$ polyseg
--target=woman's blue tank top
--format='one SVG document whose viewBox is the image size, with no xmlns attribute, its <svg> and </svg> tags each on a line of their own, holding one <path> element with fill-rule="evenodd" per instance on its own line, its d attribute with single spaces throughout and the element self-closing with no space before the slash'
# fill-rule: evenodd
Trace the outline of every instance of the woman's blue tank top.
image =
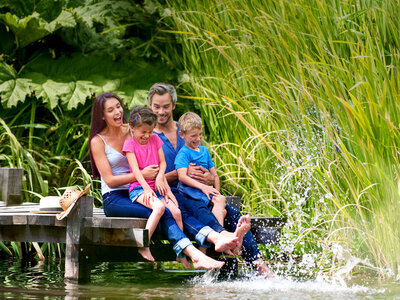
<svg viewBox="0 0 400 300">
<path fill-rule="evenodd" d="M 107 144 L 104 138 L 99 134 L 97 134 L 103 141 L 105 145 L 105 153 L 111 167 L 113 175 L 117 175 L 126 174 L 130 173 L 129 163 L 126 157 L 118 151 L 113 148 Z M 107 185 L 105 181 L 101 177 L 101 191 L 102 195 L 108 192 L 116 190 L 129 190 L 129 184 L 127 184 L 112 188 Z"/>
</svg>

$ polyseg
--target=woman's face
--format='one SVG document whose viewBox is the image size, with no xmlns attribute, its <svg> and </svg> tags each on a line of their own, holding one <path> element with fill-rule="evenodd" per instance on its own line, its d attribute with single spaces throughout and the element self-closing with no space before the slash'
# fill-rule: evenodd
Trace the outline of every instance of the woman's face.
<svg viewBox="0 0 400 300">
<path fill-rule="evenodd" d="M 103 117 L 108 126 L 121 126 L 123 123 L 123 109 L 118 99 L 114 98 L 108 98 L 105 103 L 104 106 Z"/>
</svg>

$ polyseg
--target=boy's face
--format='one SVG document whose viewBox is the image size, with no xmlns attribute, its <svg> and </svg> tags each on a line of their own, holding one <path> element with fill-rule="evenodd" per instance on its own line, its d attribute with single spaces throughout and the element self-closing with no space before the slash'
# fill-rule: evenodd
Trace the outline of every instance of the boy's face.
<svg viewBox="0 0 400 300">
<path fill-rule="evenodd" d="M 193 150 L 197 150 L 199 147 L 203 135 L 202 128 L 200 129 L 193 129 L 189 130 L 185 133 L 181 132 L 179 132 L 180 136 L 185 140 L 185 145 L 189 148 Z"/>
</svg>

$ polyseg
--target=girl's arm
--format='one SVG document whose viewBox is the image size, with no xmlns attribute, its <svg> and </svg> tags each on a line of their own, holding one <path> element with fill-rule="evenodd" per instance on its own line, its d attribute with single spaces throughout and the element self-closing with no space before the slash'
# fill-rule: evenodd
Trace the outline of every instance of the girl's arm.
<svg viewBox="0 0 400 300">
<path fill-rule="evenodd" d="M 136 180 L 136 178 L 133 173 L 130 173 L 118 175 L 113 175 L 111 167 L 105 153 L 105 144 L 97 135 L 91 139 L 91 149 L 94 160 L 97 168 L 101 176 L 107 185 L 111 188 L 130 183 Z M 145 179 L 155 179 L 158 170 L 157 166 L 151 165 L 142 170 L 142 174 Z"/>
<path fill-rule="evenodd" d="M 159 171 L 156 178 L 155 184 L 157 189 L 160 193 L 161 195 L 165 196 L 168 191 L 170 189 L 165 176 L 166 164 L 164 153 L 162 147 L 160 147 L 158 151 L 159 165 Z"/>
<path fill-rule="evenodd" d="M 129 164 L 136 179 L 145 191 L 153 190 L 151 188 L 146 181 L 140 171 L 135 154 L 131 152 L 126 152 L 126 154 Z"/>
<path fill-rule="evenodd" d="M 219 192 L 220 190 L 220 180 L 218 175 L 215 169 L 215 167 L 213 167 L 209 169 L 210 174 L 214 177 L 214 184 L 215 190 L 216 188 Z"/>
</svg>

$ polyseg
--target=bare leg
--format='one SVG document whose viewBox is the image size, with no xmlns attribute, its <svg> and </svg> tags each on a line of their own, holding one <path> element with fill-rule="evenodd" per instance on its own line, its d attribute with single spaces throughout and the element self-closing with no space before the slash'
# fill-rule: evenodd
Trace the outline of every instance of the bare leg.
<svg viewBox="0 0 400 300">
<path fill-rule="evenodd" d="M 164 203 L 165 207 L 167 207 L 170 211 L 177 224 L 179 228 L 183 231 L 183 225 L 181 213 L 180 209 L 171 201 L 170 200 L 167 204 L 164 197 L 161 201 Z"/>
<path fill-rule="evenodd" d="M 224 264 L 224 262 L 221 262 L 213 259 L 204 254 L 192 245 L 188 245 L 183 251 L 192 261 L 195 269 L 214 269 L 221 268 Z"/>
<path fill-rule="evenodd" d="M 211 201 L 213 202 L 213 206 L 212 210 L 211 210 L 214 215 L 221 226 L 224 226 L 224 220 L 226 213 L 225 206 L 226 202 L 226 198 L 224 196 L 220 195 L 216 196 L 214 196 Z"/>
<path fill-rule="evenodd" d="M 146 226 L 145 228 L 148 229 L 149 233 L 149 241 L 150 241 L 153 234 L 158 225 L 159 221 L 163 214 L 165 209 L 164 204 L 155 197 L 152 198 L 149 205 L 145 205 L 144 201 L 143 200 L 143 193 L 142 195 L 138 197 L 137 202 L 147 207 L 152 209 L 152 212 L 147 221 Z M 138 249 L 139 255 L 140 253 L 144 259 L 151 261 L 155 261 L 154 257 L 153 257 L 149 248 L 150 247 L 141 247 Z"/>
</svg>

